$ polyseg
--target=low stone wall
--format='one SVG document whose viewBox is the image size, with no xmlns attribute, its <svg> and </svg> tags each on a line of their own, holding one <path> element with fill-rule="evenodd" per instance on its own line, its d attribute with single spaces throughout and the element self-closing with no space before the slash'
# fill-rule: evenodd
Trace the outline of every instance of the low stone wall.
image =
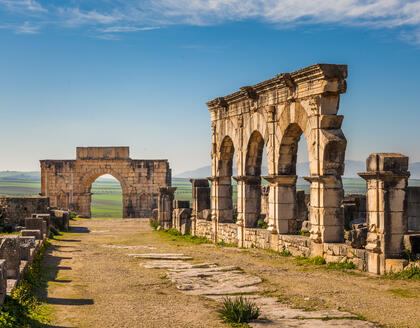
<svg viewBox="0 0 420 328">
<path fill-rule="evenodd" d="M 22 230 L 20 235 L 0 235 L 0 310 L 7 294 L 9 296 L 18 285 L 23 278 L 26 271 L 32 263 L 39 251 L 41 246 L 45 241 L 49 232 L 44 230 L 46 226 L 46 220 L 39 218 L 28 218 L 25 220 L 30 226 L 32 230 L 26 229 Z"/>
<path fill-rule="evenodd" d="M 213 240 L 213 236 L 212 221 L 197 219 L 196 222 L 196 230 L 195 235 L 201 237 L 206 238 L 210 240 Z"/>
<path fill-rule="evenodd" d="M 44 213 L 48 213 L 48 209 L 50 205 L 49 197 L 34 196 L 22 197 L 12 197 L 0 196 L 0 206 L 4 208 L 5 213 L 5 217 L 12 223 L 23 226 L 25 218 L 30 217 L 35 213 L 39 214 Z"/>
<path fill-rule="evenodd" d="M 356 249 L 349 246 L 345 244 L 327 243 L 323 243 L 323 256 L 327 263 L 332 262 L 342 262 L 346 260 L 354 263 L 360 270 L 365 271 L 367 270 L 368 252 L 364 249 Z"/>
<path fill-rule="evenodd" d="M 217 241 L 220 242 L 224 242 L 230 244 L 238 244 L 238 227 L 236 224 L 232 223 L 220 223 L 218 226 L 218 230 Z"/>
<path fill-rule="evenodd" d="M 309 257 L 311 254 L 311 242 L 309 237 L 297 235 L 278 235 L 278 251 L 282 251 L 283 249 L 287 250 L 294 256 L 302 256 Z"/>
<path fill-rule="evenodd" d="M 248 228 L 244 229 L 244 243 L 243 247 L 250 248 L 255 247 L 265 249 L 270 249 L 270 237 L 271 233 L 268 230 L 260 228 Z"/>
</svg>

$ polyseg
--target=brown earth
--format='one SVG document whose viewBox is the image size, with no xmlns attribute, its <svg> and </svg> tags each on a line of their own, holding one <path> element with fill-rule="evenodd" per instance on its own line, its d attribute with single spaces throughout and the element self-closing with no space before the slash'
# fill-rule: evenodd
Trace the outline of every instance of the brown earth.
<svg viewBox="0 0 420 328">
<path fill-rule="evenodd" d="M 50 327 L 102 327 L 230 327 L 219 320 L 217 313 L 218 303 L 203 297 L 186 295 L 180 291 L 166 278 L 165 270 L 144 268 L 138 264 L 146 260 L 126 256 L 133 253 L 180 253 L 192 256 L 195 262 L 214 262 L 220 265 L 231 265 L 240 267 L 248 273 L 263 278 L 261 289 L 264 295 L 275 296 L 289 305 L 309 310 L 322 309 L 338 309 L 351 312 L 377 324 L 392 327 L 420 327 L 420 282 L 391 280 L 369 276 L 361 273 L 349 273 L 333 271 L 310 265 L 298 265 L 296 259 L 257 249 L 242 249 L 204 244 L 199 245 L 179 240 L 165 233 L 153 231 L 145 219 L 108 219 L 104 220 L 79 220 L 72 223 L 73 231 L 55 239 L 44 260 L 44 268 L 49 281 L 44 297 L 53 310 L 53 320 Z M 134 248 L 124 246 L 141 246 Z M 151 249 L 144 246 L 156 247 Z"/>
</svg>

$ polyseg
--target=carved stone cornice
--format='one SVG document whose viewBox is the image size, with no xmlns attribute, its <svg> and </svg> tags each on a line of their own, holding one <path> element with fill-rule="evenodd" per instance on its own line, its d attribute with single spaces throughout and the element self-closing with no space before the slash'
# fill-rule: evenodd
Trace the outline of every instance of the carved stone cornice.
<svg viewBox="0 0 420 328">
<path fill-rule="evenodd" d="M 297 179 L 297 175 L 270 175 L 268 176 L 264 176 L 262 177 L 270 183 L 270 185 L 281 185 L 292 186 L 296 184 Z"/>
<path fill-rule="evenodd" d="M 226 109 L 229 105 L 250 99 L 257 99 L 261 94 L 272 91 L 284 89 L 285 94 L 290 94 L 290 90 L 299 90 L 299 86 L 309 82 L 313 83 L 319 81 L 325 81 L 325 83 L 321 84 L 318 89 L 313 91 L 313 94 L 328 94 L 333 93 L 338 94 L 346 92 L 347 65 L 321 64 L 317 64 L 289 73 L 278 74 L 276 77 L 248 87 L 244 87 L 239 91 L 223 97 L 216 98 L 206 103 L 210 111 L 221 107 Z M 301 98 L 309 95 L 300 95 Z"/>
<path fill-rule="evenodd" d="M 238 182 L 244 182 L 253 184 L 260 183 L 261 181 L 261 177 L 259 176 L 233 176 L 232 178 L 236 180 Z"/>
</svg>

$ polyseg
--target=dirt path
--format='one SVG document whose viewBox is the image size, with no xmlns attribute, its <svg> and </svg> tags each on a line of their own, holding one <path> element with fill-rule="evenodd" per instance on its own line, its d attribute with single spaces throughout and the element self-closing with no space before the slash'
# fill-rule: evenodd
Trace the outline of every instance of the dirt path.
<svg viewBox="0 0 420 328">
<path fill-rule="evenodd" d="M 264 295 L 277 297 L 282 302 L 309 310 L 338 309 L 355 313 L 377 323 L 394 327 L 420 327 L 420 313 L 419 309 L 420 283 L 411 281 L 394 281 L 353 274 L 323 270 L 312 266 L 299 266 L 293 258 L 287 258 L 261 250 L 254 249 L 248 250 L 203 244 L 199 245 L 175 240 L 170 236 L 151 230 L 147 220 L 131 219 L 127 220 L 82 220 L 73 222 L 73 231 L 55 240 L 45 259 L 44 267 L 50 279 L 46 293 L 46 302 L 52 306 L 54 318 L 51 327 L 102 327 L 228 327 L 219 320 L 216 311 L 219 303 L 201 296 L 187 295 L 179 291 L 165 276 L 166 270 L 145 268 L 139 264 L 145 261 L 126 255 L 132 253 L 181 253 L 191 256 L 198 262 L 214 262 L 220 265 L 238 266 L 250 274 L 262 277 L 263 283 L 259 285 Z"/>
</svg>

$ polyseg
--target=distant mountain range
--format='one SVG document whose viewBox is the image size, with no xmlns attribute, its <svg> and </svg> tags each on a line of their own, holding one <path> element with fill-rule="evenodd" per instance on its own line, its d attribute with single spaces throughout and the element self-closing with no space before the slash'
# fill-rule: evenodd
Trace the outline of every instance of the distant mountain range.
<svg viewBox="0 0 420 328">
<path fill-rule="evenodd" d="M 364 172 L 366 169 L 366 163 L 362 161 L 346 160 L 345 163 L 345 171 L 343 176 L 349 178 L 358 178 L 357 172 Z M 178 174 L 173 177 L 178 178 L 205 178 L 211 176 L 211 165 L 207 166 L 204 166 L 195 170 L 186 171 L 182 173 Z M 299 177 L 305 176 L 309 176 L 309 162 L 303 162 L 301 163 L 297 163 L 296 170 Z M 420 162 L 416 162 L 414 163 L 410 163 L 409 168 L 410 173 L 411 171 L 411 179 L 420 179 Z M 262 175 L 267 175 L 268 171 L 267 167 L 263 166 L 262 169 Z M 234 175 L 236 174 L 234 171 Z"/>
</svg>

